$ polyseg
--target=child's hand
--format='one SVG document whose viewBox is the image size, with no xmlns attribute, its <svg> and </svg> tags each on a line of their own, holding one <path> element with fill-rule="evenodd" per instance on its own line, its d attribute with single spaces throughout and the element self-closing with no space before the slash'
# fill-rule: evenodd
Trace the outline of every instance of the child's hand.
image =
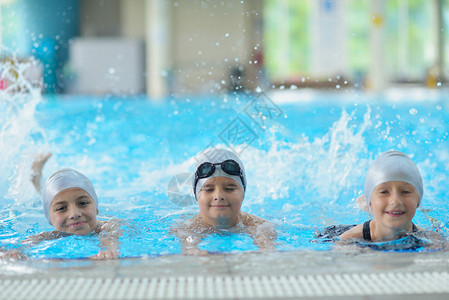
<svg viewBox="0 0 449 300">
<path fill-rule="evenodd" d="M 119 254 L 118 251 L 114 250 L 102 250 L 97 254 L 93 256 L 89 257 L 89 259 L 98 260 L 114 259 L 118 259 Z"/>
<path fill-rule="evenodd" d="M 26 259 L 26 256 L 19 251 L 17 250 L 1 250 L 0 255 L 0 259 L 19 260 Z"/>
<path fill-rule="evenodd" d="M 205 256 L 211 254 L 208 251 L 199 249 L 198 247 L 185 247 L 182 252 L 182 254 L 186 255 Z"/>
</svg>

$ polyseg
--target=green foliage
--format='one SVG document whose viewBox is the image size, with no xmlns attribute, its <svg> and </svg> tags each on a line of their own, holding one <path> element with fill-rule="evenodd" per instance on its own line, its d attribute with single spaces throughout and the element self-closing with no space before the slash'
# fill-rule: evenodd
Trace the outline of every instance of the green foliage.
<svg viewBox="0 0 449 300">
<path fill-rule="evenodd" d="M 398 79 L 419 80 L 424 79 L 427 69 L 433 64 L 435 47 L 435 36 L 433 30 L 433 1 L 425 0 L 410 0 L 406 1 L 394 0 L 387 0 L 385 4 L 386 15 L 384 21 L 385 31 L 384 60 L 387 71 L 392 80 Z M 309 0 L 265 0 L 264 18 L 265 34 L 265 51 L 267 74 L 271 80 L 280 80 L 294 77 L 313 75 L 309 62 L 313 50 L 310 45 L 313 32 L 309 26 L 310 20 L 314 15 L 314 7 Z M 351 76 L 368 73 L 371 61 L 370 33 L 372 24 L 372 0 L 346 0 L 345 18 L 347 33 L 346 40 L 341 42 L 346 42 L 348 66 L 350 74 L 344 74 Z M 449 37 L 449 1 L 444 1 L 444 16 L 446 41 Z"/>
</svg>

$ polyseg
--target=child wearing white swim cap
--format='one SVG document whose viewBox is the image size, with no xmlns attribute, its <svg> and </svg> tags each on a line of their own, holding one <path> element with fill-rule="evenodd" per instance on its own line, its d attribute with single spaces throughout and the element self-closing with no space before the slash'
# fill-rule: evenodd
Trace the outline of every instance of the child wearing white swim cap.
<svg viewBox="0 0 449 300">
<path fill-rule="evenodd" d="M 53 173 L 46 181 L 42 189 L 42 198 L 44 214 L 48 221 L 57 230 L 50 232 L 45 232 L 28 238 L 26 241 L 32 244 L 38 243 L 44 240 L 54 239 L 71 234 L 83 236 L 93 233 L 97 234 L 101 234 L 101 242 L 104 249 L 91 258 L 96 259 L 118 258 L 119 252 L 118 238 L 121 234 L 120 225 L 117 219 L 113 219 L 109 221 L 101 221 L 97 220 L 98 208 L 98 199 L 94 188 L 90 180 L 84 175 L 73 169 L 66 168 Z M 40 180 L 43 166 L 51 154 L 39 155 L 37 160 L 33 163 L 33 174 L 32 181 L 38 191 L 40 191 Z"/>
<path fill-rule="evenodd" d="M 255 244 L 260 248 L 274 248 L 274 242 L 276 235 L 270 223 L 263 219 L 240 210 L 244 198 L 247 184 L 245 170 L 242 162 L 233 152 L 223 149 L 211 148 L 201 153 L 197 158 L 197 163 L 193 179 L 193 190 L 200 212 L 191 219 L 188 220 L 173 230 L 180 240 L 183 246 L 183 252 L 187 254 L 205 254 L 208 252 L 200 250 L 197 246 L 204 236 L 205 233 L 212 233 L 224 229 L 232 229 L 238 227 L 250 234 L 253 239 Z"/>
<path fill-rule="evenodd" d="M 398 239 L 410 233 L 424 230 L 411 222 L 415 213 L 422 200 L 423 194 L 423 183 L 419 170 L 409 157 L 404 153 L 397 151 L 389 151 L 380 155 L 371 165 L 366 175 L 364 192 L 366 193 L 360 199 L 365 199 L 369 212 L 373 215 L 373 219 L 352 228 L 344 233 L 339 237 L 343 240 L 360 239 L 370 242 L 390 241 Z"/>
</svg>

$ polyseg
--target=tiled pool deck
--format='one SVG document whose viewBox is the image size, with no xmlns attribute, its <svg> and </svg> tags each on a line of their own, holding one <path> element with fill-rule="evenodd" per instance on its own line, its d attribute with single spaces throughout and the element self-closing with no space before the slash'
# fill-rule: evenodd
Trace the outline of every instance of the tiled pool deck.
<svg viewBox="0 0 449 300">
<path fill-rule="evenodd" d="M 305 298 L 324 299 L 337 297 L 355 299 L 443 299 L 449 299 L 449 252 L 406 253 L 352 252 L 328 251 L 324 252 L 302 251 L 293 252 L 220 254 L 201 257 L 193 256 L 172 255 L 148 258 L 132 258 L 109 261 L 94 261 L 84 260 L 54 261 L 34 260 L 10 262 L 2 261 L 0 267 L 0 299 L 212 299 L 272 299 Z"/>
</svg>

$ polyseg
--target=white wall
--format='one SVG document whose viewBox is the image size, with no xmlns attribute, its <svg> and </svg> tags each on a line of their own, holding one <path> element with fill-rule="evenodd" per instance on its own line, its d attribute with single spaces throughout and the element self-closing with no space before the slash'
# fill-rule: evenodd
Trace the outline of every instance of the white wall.
<svg viewBox="0 0 449 300">
<path fill-rule="evenodd" d="M 195 94 L 209 92 L 215 92 L 227 88 L 229 84 L 230 68 L 237 65 L 245 66 L 248 80 L 247 86 L 252 88 L 257 84 L 252 82 L 255 72 L 251 61 L 255 46 L 262 41 L 262 16 L 263 0 L 228 0 L 224 1 L 220 0 L 203 1 L 199 0 L 165 0 L 168 10 L 167 31 L 170 46 L 167 52 L 166 69 L 163 76 L 169 92 Z M 147 48 L 149 43 L 149 34 L 151 23 L 147 21 L 151 14 L 148 10 L 148 0 L 82 0 L 81 19 L 81 32 L 83 37 L 110 36 L 140 39 L 144 40 Z M 148 60 L 142 59 L 147 74 L 155 74 L 152 63 Z"/>
<path fill-rule="evenodd" d="M 72 93 L 93 94 L 105 94 L 109 93 L 118 94 L 140 94 L 145 92 L 144 86 L 144 66 L 142 63 L 144 56 L 144 49 L 141 40 L 118 38 L 80 38 L 74 40 L 70 52 L 70 63 L 75 75 L 75 79 L 72 89 Z"/>
</svg>

